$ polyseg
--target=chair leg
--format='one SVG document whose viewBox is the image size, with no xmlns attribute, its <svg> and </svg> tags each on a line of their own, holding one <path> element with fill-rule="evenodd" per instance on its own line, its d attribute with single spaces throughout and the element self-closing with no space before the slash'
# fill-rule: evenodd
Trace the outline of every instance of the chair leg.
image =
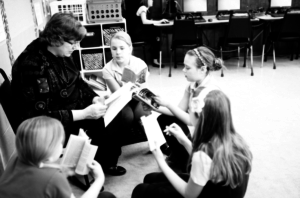
<svg viewBox="0 0 300 198">
<path fill-rule="evenodd" d="M 262 53 L 262 58 L 261 63 L 261 67 L 263 67 L 264 57 L 265 44 L 264 46 L 263 44 Z"/>
<path fill-rule="evenodd" d="M 294 45 L 292 45 L 291 52 L 290 62 L 291 61 L 293 61 L 294 49 Z"/>
<path fill-rule="evenodd" d="M 250 53 L 251 67 L 251 76 L 255 75 L 254 74 L 253 69 L 253 46 L 250 46 Z"/>
<path fill-rule="evenodd" d="M 221 57 L 222 61 L 223 59 L 222 46 L 220 49 Z M 221 77 L 224 77 L 223 66 L 221 69 Z"/>
<path fill-rule="evenodd" d="M 247 67 L 246 66 L 247 52 L 248 48 L 246 47 L 245 46 L 244 57 L 244 63 L 243 67 Z"/>
<path fill-rule="evenodd" d="M 176 53 L 176 49 L 175 47 L 173 51 L 174 55 L 174 68 L 177 68 L 177 60 Z"/>
<path fill-rule="evenodd" d="M 298 59 L 299 58 L 300 48 L 300 39 L 298 42 L 298 47 L 296 51 L 296 54 L 295 59 Z"/>
<path fill-rule="evenodd" d="M 238 61 L 240 58 L 240 47 L 238 45 Z"/>
<path fill-rule="evenodd" d="M 276 69 L 276 63 L 275 50 L 275 42 L 272 42 L 273 50 L 273 69 Z"/>
<path fill-rule="evenodd" d="M 169 73 L 169 77 L 171 77 L 172 63 L 172 50 L 170 50 L 170 60 Z"/>
</svg>

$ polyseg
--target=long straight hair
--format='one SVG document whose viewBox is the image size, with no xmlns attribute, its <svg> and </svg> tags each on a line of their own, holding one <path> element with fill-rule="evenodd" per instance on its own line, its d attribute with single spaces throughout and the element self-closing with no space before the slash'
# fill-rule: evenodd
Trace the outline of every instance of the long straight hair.
<svg viewBox="0 0 300 198">
<path fill-rule="evenodd" d="M 205 105 L 202 110 L 193 138 L 192 158 L 194 152 L 201 150 L 210 156 L 212 160 L 212 164 L 210 172 L 210 180 L 215 183 L 221 181 L 225 182 L 225 185 L 229 185 L 234 188 L 241 184 L 244 178 L 244 173 L 248 174 L 251 172 L 252 154 L 248 146 L 241 136 L 237 134 L 233 125 L 230 102 L 227 96 L 221 90 L 214 90 L 209 93 L 204 100 L 205 101 Z"/>
</svg>

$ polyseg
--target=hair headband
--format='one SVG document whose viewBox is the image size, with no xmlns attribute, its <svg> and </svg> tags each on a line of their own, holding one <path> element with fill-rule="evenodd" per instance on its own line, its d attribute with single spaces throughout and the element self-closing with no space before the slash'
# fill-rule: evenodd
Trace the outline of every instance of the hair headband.
<svg viewBox="0 0 300 198">
<path fill-rule="evenodd" d="M 191 104 L 191 110 L 192 112 L 200 114 L 201 113 L 203 108 L 205 105 L 204 99 L 206 98 L 206 97 L 211 91 L 218 90 L 217 88 L 213 87 L 207 87 L 203 89 L 199 94 L 199 95 L 193 98 L 192 97 Z"/>
<path fill-rule="evenodd" d="M 197 48 L 193 49 L 197 56 L 200 60 L 204 66 L 207 66 L 203 59 L 201 54 L 198 52 Z"/>
</svg>

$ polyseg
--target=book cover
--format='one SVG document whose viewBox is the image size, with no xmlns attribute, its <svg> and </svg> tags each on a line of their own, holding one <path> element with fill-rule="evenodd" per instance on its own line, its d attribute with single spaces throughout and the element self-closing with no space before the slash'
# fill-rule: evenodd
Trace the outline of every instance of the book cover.
<svg viewBox="0 0 300 198">
<path fill-rule="evenodd" d="M 145 103 L 150 106 L 154 109 L 158 109 L 160 105 L 155 101 L 154 97 L 156 97 L 156 96 L 153 92 L 146 88 L 138 88 L 133 91 L 133 98 L 134 98 L 144 103 Z"/>
<path fill-rule="evenodd" d="M 148 68 L 145 68 L 140 71 L 137 73 L 136 73 L 129 68 L 125 67 L 123 71 L 122 80 L 124 82 L 138 83 L 142 84 L 146 82 Z"/>
</svg>

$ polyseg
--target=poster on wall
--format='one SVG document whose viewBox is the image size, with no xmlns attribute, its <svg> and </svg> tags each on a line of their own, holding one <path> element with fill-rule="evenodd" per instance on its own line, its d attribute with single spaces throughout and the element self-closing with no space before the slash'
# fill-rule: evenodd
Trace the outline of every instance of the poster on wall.
<svg viewBox="0 0 300 198">
<path fill-rule="evenodd" d="M 1 43 L 4 39 L 5 41 L 6 36 L 4 28 L 4 25 L 1 17 L 0 24 L 0 41 Z"/>
</svg>

